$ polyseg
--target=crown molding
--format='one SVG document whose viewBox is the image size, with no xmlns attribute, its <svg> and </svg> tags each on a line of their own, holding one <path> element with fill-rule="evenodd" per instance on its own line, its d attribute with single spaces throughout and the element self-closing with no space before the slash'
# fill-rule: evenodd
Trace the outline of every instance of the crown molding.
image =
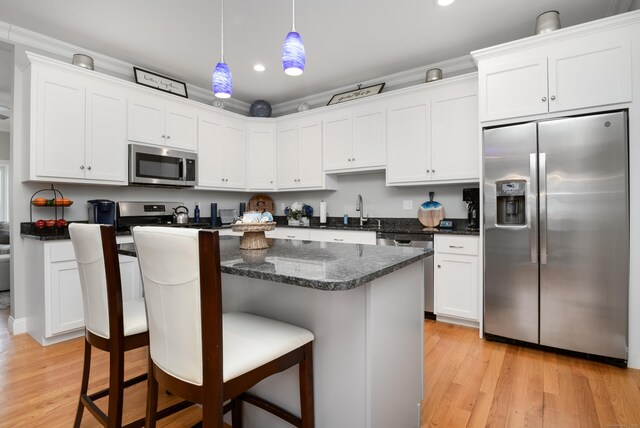
<svg viewBox="0 0 640 428">
<path fill-rule="evenodd" d="M 596 34 L 600 32 L 637 24 L 640 23 L 640 10 L 638 10 L 600 19 L 546 33 L 531 36 L 503 44 L 482 49 L 471 52 L 473 59 L 477 64 L 479 60 L 484 60 L 521 50 L 542 46 L 591 34 Z"/>
<path fill-rule="evenodd" d="M 83 53 L 93 58 L 95 69 L 130 82 L 134 82 L 133 68 L 132 64 L 65 42 L 16 26 L 0 21 L 0 39 L 12 44 L 18 44 L 27 47 L 34 48 L 70 62 L 75 53 Z M 212 91 L 187 83 L 187 90 L 191 99 L 210 106 L 214 97 Z M 225 101 L 225 109 L 247 115 L 249 110 L 249 104 L 239 100 L 230 99 Z"/>
<path fill-rule="evenodd" d="M 433 68 L 439 68 L 443 71 L 443 75 L 447 75 L 452 76 L 477 71 L 476 65 L 470 55 L 466 55 L 461 57 L 432 64 L 405 71 L 384 76 L 333 89 L 328 91 L 277 104 L 272 107 L 273 116 L 280 116 L 297 112 L 299 104 L 306 101 L 312 108 L 315 107 L 325 106 L 334 94 L 357 89 L 358 84 L 364 87 L 382 82 L 385 82 L 383 94 L 392 90 L 414 85 L 425 83 L 426 71 Z"/>
</svg>

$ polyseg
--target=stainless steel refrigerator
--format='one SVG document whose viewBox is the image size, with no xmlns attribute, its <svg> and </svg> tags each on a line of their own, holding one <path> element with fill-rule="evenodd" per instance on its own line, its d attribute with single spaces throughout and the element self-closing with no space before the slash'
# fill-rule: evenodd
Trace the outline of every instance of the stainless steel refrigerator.
<svg viewBox="0 0 640 428">
<path fill-rule="evenodd" d="M 484 297 L 484 330 L 486 334 L 620 360 L 627 360 L 629 253 L 629 221 L 627 112 L 619 111 L 488 128 L 484 128 Z"/>
</svg>

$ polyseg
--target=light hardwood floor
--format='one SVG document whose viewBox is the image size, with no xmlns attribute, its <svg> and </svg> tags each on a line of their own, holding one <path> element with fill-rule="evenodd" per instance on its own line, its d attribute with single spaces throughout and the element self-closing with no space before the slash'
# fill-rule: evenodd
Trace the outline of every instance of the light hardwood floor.
<svg viewBox="0 0 640 428">
<path fill-rule="evenodd" d="M 477 330 L 445 324 L 425 321 L 425 400 L 422 406 L 424 427 L 556 427 L 640 427 L 640 370 L 623 369 L 535 350 L 481 340 L 477 336 Z M 11 336 L 6 329 L 7 310 L 0 310 L 0 427 L 71 427 L 76 408 L 81 375 L 83 340 L 79 339 L 43 348 L 27 335 Z M 125 421 L 135 419 L 144 413 L 145 393 L 144 384 L 129 388 L 125 400 Z M 105 386 L 108 373 L 106 354 L 95 350 L 90 390 Z M 200 419 L 199 408 L 191 408 L 158 423 L 164 427 L 190 427 Z M 142 350 L 127 353 L 127 376 L 143 372 L 146 367 L 146 356 Z M 99 427 L 94 418 L 85 411 L 82 427 Z M 164 396 L 166 403 L 172 399 Z"/>
<path fill-rule="evenodd" d="M 640 427 L 640 370 L 626 369 L 542 351 L 478 339 L 478 330 L 429 321 L 425 321 L 425 400 L 422 405 L 422 420 L 425 427 L 567 427 Z"/>
</svg>

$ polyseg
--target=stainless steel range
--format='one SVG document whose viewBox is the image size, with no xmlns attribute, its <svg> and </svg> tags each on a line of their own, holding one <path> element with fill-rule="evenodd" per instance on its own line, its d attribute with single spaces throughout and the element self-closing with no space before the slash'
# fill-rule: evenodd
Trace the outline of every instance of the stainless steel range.
<svg viewBox="0 0 640 428">
<path fill-rule="evenodd" d="M 134 226 L 143 225 L 161 225 L 170 226 L 174 224 L 173 219 L 174 209 L 184 204 L 181 202 L 160 202 L 146 201 L 138 202 L 117 202 L 116 207 L 116 228 L 119 230 L 127 230 Z"/>
</svg>

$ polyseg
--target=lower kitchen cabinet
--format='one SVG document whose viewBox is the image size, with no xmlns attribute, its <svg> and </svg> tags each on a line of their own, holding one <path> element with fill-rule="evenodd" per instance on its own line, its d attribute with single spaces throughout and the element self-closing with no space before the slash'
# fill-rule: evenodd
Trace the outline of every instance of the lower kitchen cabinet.
<svg viewBox="0 0 640 428">
<path fill-rule="evenodd" d="M 82 335 L 84 324 L 84 312 L 79 273 L 71 240 L 44 241 L 25 239 L 25 247 L 28 253 L 32 255 L 33 267 L 28 272 L 27 284 L 29 301 L 33 303 L 34 310 L 28 317 L 27 332 L 40 343 L 45 345 Z M 142 287 L 137 258 L 120 255 L 120 265 L 123 300 L 127 301 L 142 298 Z M 133 242 L 131 237 L 117 237 L 117 243 Z"/>
<path fill-rule="evenodd" d="M 435 254 L 434 261 L 434 272 L 435 312 L 438 317 L 443 316 L 447 319 L 451 318 L 475 322 L 479 321 L 479 284 L 478 237 L 472 236 L 446 236 L 436 235 L 434 239 Z"/>
<path fill-rule="evenodd" d="M 313 241 L 358 244 L 376 245 L 376 232 L 370 231 L 337 230 L 323 229 L 325 230 L 315 229 L 311 229 L 310 232 L 309 239 Z"/>
</svg>

